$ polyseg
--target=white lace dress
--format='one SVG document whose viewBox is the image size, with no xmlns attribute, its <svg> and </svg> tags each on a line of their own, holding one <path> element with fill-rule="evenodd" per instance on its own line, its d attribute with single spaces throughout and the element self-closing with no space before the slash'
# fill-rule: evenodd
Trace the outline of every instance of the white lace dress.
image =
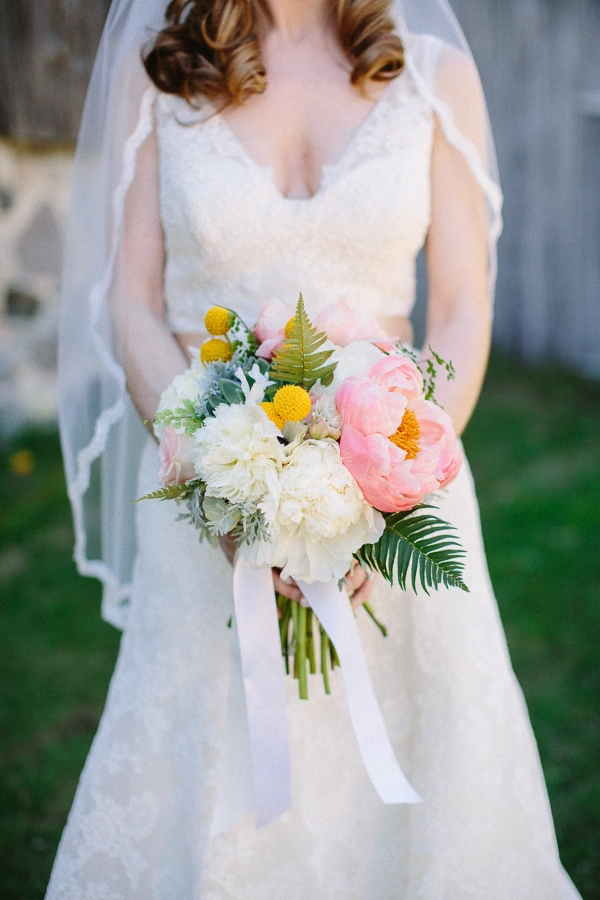
<svg viewBox="0 0 600 900">
<path fill-rule="evenodd" d="M 442 515 L 456 524 L 468 553 L 465 577 L 472 593 L 444 589 L 427 597 L 377 584 L 373 603 L 390 630 L 385 640 L 364 613 L 357 618 L 373 681 L 399 762 L 424 801 L 416 806 L 384 806 L 364 771 L 349 719 L 339 670 L 332 678 L 333 695 L 325 697 L 319 675 L 310 677 L 310 701 L 299 701 L 296 683 L 288 680 L 288 708 L 292 751 L 293 809 L 257 833 L 250 815 L 214 839 L 209 834 L 223 757 L 231 631 L 225 626 L 232 612 L 231 570 L 221 551 L 199 544 L 193 528 L 175 521 L 175 505 L 149 502 L 137 507 L 138 555 L 129 617 L 102 721 L 86 763 L 50 881 L 46 900 L 393 900 L 570 900 L 579 896 L 560 864 L 542 771 L 522 694 L 513 674 L 487 570 L 473 485 L 467 466 L 442 501 Z M 324 171 L 320 188 L 310 200 L 290 200 L 279 194 L 269 170 L 254 164 L 220 115 L 204 121 L 180 99 L 159 95 L 154 105 L 160 157 L 161 205 L 167 252 L 165 283 L 169 323 L 173 331 L 200 331 L 205 311 L 213 302 L 233 306 L 251 322 L 265 298 L 278 297 L 292 303 L 302 289 L 310 314 L 337 299 L 369 312 L 408 315 L 414 299 L 415 257 L 424 241 L 430 217 L 429 169 L 433 130 L 433 115 L 406 73 L 388 87 L 339 160 Z M 157 487 L 157 446 L 149 439 L 138 478 L 140 495 Z M 432 78 L 438 46 L 421 37 L 412 52 L 426 54 Z"/>
</svg>

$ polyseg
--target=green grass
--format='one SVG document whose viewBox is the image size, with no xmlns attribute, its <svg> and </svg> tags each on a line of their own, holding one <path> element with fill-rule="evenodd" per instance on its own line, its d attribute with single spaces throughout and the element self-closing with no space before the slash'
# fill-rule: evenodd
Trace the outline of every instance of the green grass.
<svg viewBox="0 0 600 900">
<path fill-rule="evenodd" d="M 526 695 L 548 783 L 562 859 L 586 900 L 600 900 L 600 819 L 597 650 L 600 559 L 600 386 L 554 370 L 528 369 L 504 357 L 493 358 L 480 405 L 464 439 L 476 478 L 490 566 L 515 668 Z M 78 577 L 71 562 L 72 534 L 57 438 L 52 434 L 31 433 L 20 437 L 0 452 L 0 490 L 3 502 L 0 529 L 0 895 L 3 900 L 40 900 L 43 896 L 54 853 L 101 710 L 118 647 L 118 633 L 99 619 L 100 592 L 96 582 Z M 10 472 L 9 456 L 21 447 L 33 451 L 36 465 L 31 475 L 18 477 Z"/>
</svg>

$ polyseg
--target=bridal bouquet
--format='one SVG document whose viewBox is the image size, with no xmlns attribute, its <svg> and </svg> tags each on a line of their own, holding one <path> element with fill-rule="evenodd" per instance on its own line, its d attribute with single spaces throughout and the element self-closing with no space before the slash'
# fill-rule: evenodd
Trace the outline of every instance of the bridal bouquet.
<svg viewBox="0 0 600 900">
<path fill-rule="evenodd" d="M 282 576 L 306 583 L 340 581 L 356 563 L 405 588 L 408 581 L 427 590 L 443 584 L 467 589 L 462 580 L 462 551 L 450 525 L 435 516 L 427 499 L 455 479 L 463 459 L 449 417 L 434 401 L 435 376 L 439 366 L 452 367 L 434 354 L 421 368 L 411 350 L 381 334 L 373 320 L 358 316 L 339 304 L 320 316 L 315 328 L 309 320 L 301 297 L 291 318 L 278 300 L 265 304 L 254 330 L 250 330 L 232 309 L 211 307 L 204 322 L 211 337 L 193 355 L 191 366 L 164 391 L 153 423 L 159 446 L 161 489 L 141 499 L 174 499 L 187 510 L 178 517 L 189 520 L 212 545 L 225 535 L 233 536 L 252 568 L 279 567 Z M 338 663 L 335 649 L 310 608 L 277 596 L 281 644 L 289 673 L 291 653 L 301 697 L 307 697 L 307 669 L 317 672 L 314 631 L 320 629 L 320 669 L 329 693 L 328 670 Z"/>
</svg>

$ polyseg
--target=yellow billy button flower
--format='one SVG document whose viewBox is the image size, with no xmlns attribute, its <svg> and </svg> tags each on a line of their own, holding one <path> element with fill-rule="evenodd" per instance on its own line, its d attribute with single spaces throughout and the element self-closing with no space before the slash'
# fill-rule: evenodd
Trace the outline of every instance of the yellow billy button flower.
<svg viewBox="0 0 600 900">
<path fill-rule="evenodd" d="M 421 434 L 421 430 L 417 419 L 414 413 L 410 410 L 406 410 L 404 414 L 400 425 L 397 431 L 388 439 L 398 447 L 406 452 L 406 459 L 414 459 L 420 451 L 419 439 Z"/>
<path fill-rule="evenodd" d="M 310 412 L 312 405 L 310 396 L 304 388 L 296 385 L 285 385 L 276 392 L 273 402 L 274 409 L 285 421 L 292 422 L 302 421 Z"/>
<path fill-rule="evenodd" d="M 212 335 L 225 335 L 230 329 L 234 323 L 235 317 L 231 310 L 218 306 L 213 306 L 207 312 L 205 318 L 205 326 L 208 333 Z"/>
<path fill-rule="evenodd" d="M 202 346 L 200 352 L 200 358 L 203 365 L 218 361 L 222 361 L 226 362 L 232 359 L 233 352 L 230 343 L 214 338 L 206 341 Z"/>
<path fill-rule="evenodd" d="M 268 418 L 281 430 L 285 423 L 285 419 L 276 411 L 272 402 L 264 401 L 259 404 L 265 412 Z"/>
<path fill-rule="evenodd" d="M 289 340 L 292 337 L 295 320 L 295 317 L 291 317 L 285 326 L 284 331 L 285 338 Z"/>
</svg>

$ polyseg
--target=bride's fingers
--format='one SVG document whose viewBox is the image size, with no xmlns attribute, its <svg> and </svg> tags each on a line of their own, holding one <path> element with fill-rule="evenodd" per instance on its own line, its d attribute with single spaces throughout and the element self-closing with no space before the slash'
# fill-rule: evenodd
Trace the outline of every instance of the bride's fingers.
<svg viewBox="0 0 600 900">
<path fill-rule="evenodd" d="M 352 594 L 351 601 L 352 608 L 356 610 L 363 604 L 369 600 L 373 591 L 374 585 L 374 579 L 367 579 L 365 575 L 365 579 L 360 587 Z"/>
<path fill-rule="evenodd" d="M 233 563 L 237 547 L 236 541 L 228 534 L 220 537 L 219 540 L 220 545 L 230 564 L 233 565 Z"/>
<path fill-rule="evenodd" d="M 302 605 L 308 605 L 305 600 L 300 590 L 294 581 L 290 579 L 290 582 L 282 580 L 279 570 L 274 569 L 272 570 L 273 576 L 274 588 L 279 593 L 288 598 L 302 603 Z"/>
<path fill-rule="evenodd" d="M 349 595 L 361 588 L 367 578 L 367 575 L 364 569 L 359 566 L 355 566 L 354 569 L 345 576 L 345 585 Z"/>
</svg>

